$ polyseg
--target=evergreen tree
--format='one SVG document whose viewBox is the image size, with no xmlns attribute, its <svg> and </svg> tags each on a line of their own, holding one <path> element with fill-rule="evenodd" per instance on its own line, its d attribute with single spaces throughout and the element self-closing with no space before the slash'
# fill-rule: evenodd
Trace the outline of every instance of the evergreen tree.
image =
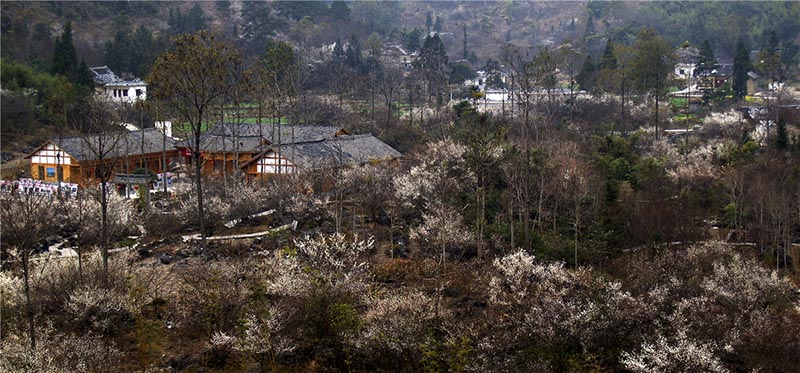
<svg viewBox="0 0 800 373">
<path fill-rule="evenodd" d="M 51 68 L 51 73 L 54 75 L 61 75 L 71 80 L 75 74 L 77 67 L 77 62 L 76 51 L 73 43 L 72 36 L 71 21 L 68 21 L 65 25 L 62 34 L 56 39 L 53 58 Z"/>
<path fill-rule="evenodd" d="M 53 61 L 51 67 L 51 73 L 54 75 L 61 75 L 77 86 L 79 94 L 85 94 L 89 93 L 93 83 L 91 73 L 86 65 L 85 61 L 79 65 L 77 61 L 76 51 L 73 43 L 72 36 L 71 22 L 69 20 L 65 25 L 62 35 L 56 39 L 54 50 Z"/>
<path fill-rule="evenodd" d="M 169 13 L 168 19 L 167 23 L 169 27 L 171 35 L 179 35 L 185 33 L 185 23 L 180 8 L 170 8 Z"/>
<path fill-rule="evenodd" d="M 782 80 L 780 51 L 779 44 L 775 31 L 771 30 L 768 34 L 764 45 L 758 56 L 759 60 L 758 66 L 760 71 L 766 78 L 774 81 L 778 81 Z"/>
<path fill-rule="evenodd" d="M 149 67 L 151 66 L 159 52 L 156 48 L 155 42 L 152 33 L 143 25 L 136 30 L 133 36 L 132 41 L 131 60 L 129 64 L 131 71 L 136 77 L 145 77 L 149 71 Z"/>
<path fill-rule="evenodd" d="M 443 26 L 443 22 L 440 16 L 436 16 L 433 28 L 435 32 L 440 33 L 441 31 Z"/>
<path fill-rule="evenodd" d="M 710 43 L 706 38 L 701 45 L 699 52 L 699 59 L 696 68 L 698 72 L 710 72 L 716 68 L 716 60 Z"/>
<path fill-rule="evenodd" d="M 609 40 L 606 45 L 604 52 L 600 60 L 599 67 L 601 69 L 616 69 L 617 65 L 617 61 L 614 52 L 614 43 Z"/>
<path fill-rule="evenodd" d="M 404 39 L 404 46 L 409 53 L 419 50 L 421 34 L 422 33 L 420 29 L 414 28 L 414 29 L 406 33 Z"/>
<path fill-rule="evenodd" d="M 751 67 L 751 64 L 749 56 L 749 50 L 742 39 L 740 38 L 737 43 L 734 57 L 732 83 L 732 87 L 734 95 L 738 100 L 747 95 L 747 87 L 748 73 Z"/>
<path fill-rule="evenodd" d="M 463 26 L 463 58 L 465 59 L 469 59 L 468 49 L 467 44 L 467 30 L 466 23 L 464 23 Z"/>
<path fill-rule="evenodd" d="M 80 87 L 89 88 L 93 87 L 94 82 L 93 80 L 93 76 L 85 60 L 81 60 L 81 62 L 78 66 L 76 71 L 74 83 Z M 83 92 L 86 93 L 91 93 L 89 92 Z"/>
<path fill-rule="evenodd" d="M 584 41 L 589 37 L 594 35 L 595 34 L 595 30 L 594 19 L 592 13 L 590 12 L 587 18 L 586 24 L 586 28 L 584 34 Z"/>
<path fill-rule="evenodd" d="M 776 135 L 775 144 L 776 148 L 780 150 L 784 150 L 788 149 L 789 142 L 788 137 L 785 120 L 779 118 L 777 122 Z"/>
<path fill-rule="evenodd" d="M 132 71 L 130 64 L 133 51 L 128 29 L 120 29 L 115 34 L 113 39 L 105 44 L 104 57 L 105 62 L 111 69 L 117 73 L 129 73 Z"/>
<path fill-rule="evenodd" d="M 441 104 L 443 98 L 444 88 L 447 82 L 448 66 L 448 59 L 444 45 L 438 34 L 433 34 L 433 36 L 428 36 L 424 39 L 423 46 L 420 51 L 419 59 L 415 63 L 417 68 L 419 68 L 428 84 L 428 91 L 429 97 L 436 95 L 438 104 Z"/>
<path fill-rule="evenodd" d="M 356 71 L 360 71 L 362 64 L 362 50 L 360 42 L 355 34 L 351 34 L 348 45 L 345 52 L 345 59 L 347 66 Z"/>
<path fill-rule="evenodd" d="M 242 17 L 242 21 L 240 32 L 244 53 L 252 55 L 260 55 L 265 51 L 266 45 L 266 41 L 274 34 L 275 30 L 282 28 L 286 26 L 286 21 L 273 15 L 269 4 L 265 2 L 253 1 L 243 2 Z"/>
<path fill-rule="evenodd" d="M 186 15 L 184 22 L 185 22 L 185 29 L 182 31 L 185 33 L 194 33 L 198 31 L 206 29 L 207 25 L 208 18 L 202 8 L 199 4 L 195 3 L 195 4 L 189 11 Z"/>
<path fill-rule="evenodd" d="M 587 55 L 580 72 L 576 75 L 576 81 L 579 85 L 581 89 L 589 91 L 594 90 L 597 72 L 591 55 Z"/>
<path fill-rule="evenodd" d="M 336 0 L 331 3 L 330 10 L 330 14 L 331 18 L 335 21 L 342 22 L 347 22 L 350 18 L 351 10 L 345 2 L 340 0 Z"/>
<path fill-rule="evenodd" d="M 427 12 L 426 17 L 426 33 L 430 33 L 433 23 L 432 16 L 430 12 Z"/>
</svg>

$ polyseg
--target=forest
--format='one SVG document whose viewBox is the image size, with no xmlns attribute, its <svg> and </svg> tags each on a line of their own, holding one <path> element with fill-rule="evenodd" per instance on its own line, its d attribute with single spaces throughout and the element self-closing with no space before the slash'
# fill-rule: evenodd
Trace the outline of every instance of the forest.
<svg viewBox="0 0 800 373">
<path fill-rule="evenodd" d="M 0 202 L 0 371 L 248 371 L 798 371 L 800 337 L 800 2 L 384 2 L 356 1 L 282 2 L 2 2 L 1 105 L 2 188 Z M 347 166 L 340 162 L 298 172 L 248 177 L 235 154 L 232 168 L 211 166 L 209 133 L 247 126 L 276 130 L 323 126 L 376 137 L 403 155 L 398 159 Z M 35 177 L 31 156 L 44 142 L 71 136 L 84 140 L 95 159 L 90 178 L 73 193 L 56 193 L 27 193 L 13 181 Z M 158 161 L 176 177 L 162 191 L 151 165 L 115 156 L 129 123 L 148 129 L 171 120 L 175 146 L 185 146 L 177 162 Z M 108 102 L 89 67 L 106 66 L 124 79 L 141 78 L 147 85 L 147 98 L 130 103 Z M 114 185 L 123 167 L 150 181 L 130 197 Z"/>
</svg>

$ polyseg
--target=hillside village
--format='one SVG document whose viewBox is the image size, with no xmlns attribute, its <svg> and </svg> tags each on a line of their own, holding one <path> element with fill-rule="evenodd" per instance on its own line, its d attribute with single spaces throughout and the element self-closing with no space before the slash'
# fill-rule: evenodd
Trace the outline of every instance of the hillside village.
<svg viewBox="0 0 800 373">
<path fill-rule="evenodd" d="M 797 3 L 557 2 L 104 2 L 9 3 L 2 3 L 2 93 L 0 213 L 0 371 L 702 371 L 797 371 L 800 340 L 800 8 Z"/>
</svg>

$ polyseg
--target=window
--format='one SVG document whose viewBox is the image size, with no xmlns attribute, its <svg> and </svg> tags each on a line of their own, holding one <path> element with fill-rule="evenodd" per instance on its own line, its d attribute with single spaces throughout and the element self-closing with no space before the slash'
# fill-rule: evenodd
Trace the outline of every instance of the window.
<svg viewBox="0 0 800 373">
<path fill-rule="evenodd" d="M 124 90 L 122 90 L 122 92 L 123 96 L 127 97 L 128 95 L 128 90 L 126 89 Z"/>
<path fill-rule="evenodd" d="M 56 172 L 55 168 L 51 167 L 47 167 L 46 170 L 46 177 L 49 178 L 53 178 L 56 176 Z"/>
<path fill-rule="evenodd" d="M 45 173 L 44 166 L 38 166 L 38 177 L 40 180 L 44 180 Z"/>
<path fill-rule="evenodd" d="M 142 95 L 142 91 L 141 89 L 137 89 L 135 90 L 136 96 L 137 97 L 138 97 Z"/>
</svg>

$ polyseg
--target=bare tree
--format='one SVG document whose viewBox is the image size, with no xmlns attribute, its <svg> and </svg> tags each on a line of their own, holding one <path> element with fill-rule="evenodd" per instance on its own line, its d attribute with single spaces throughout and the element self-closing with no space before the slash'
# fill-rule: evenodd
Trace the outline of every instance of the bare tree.
<svg viewBox="0 0 800 373">
<path fill-rule="evenodd" d="M 177 36 L 174 40 L 175 47 L 173 51 L 161 55 L 155 63 L 148 78 L 155 96 L 170 106 L 189 127 L 191 139 L 189 145 L 195 170 L 195 182 L 198 206 L 198 222 L 200 230 L 202 252 L 206 252 L 206 233 L 203 205 L 202 176 L 202 153 L 201 135 L 206 128 L 212 110 L 233 88 L 231 76 L 239 72 L 238 66 L 241 62 L 240 52 L 231 45 L 219 39 L 216 34 L 203 31 L 194 34 Z"/>
<path fill-rule="evenodd" d="M 108 215 L 108 200 L 109 184 L 117 167 L 129 150 L 125 130 L 116 124 L 124 121 L 126 112 L 125 107 L 116 106 L 101 99 L 93 99 L 83 110 L 76 124 L 81 134 L 80 146 L 83 157 L 92 160 L 88 163 L 94 166 L 95 170 L 89 170 L 91 178 L 100 182 L 99 198 L 101 205 L 101 235 L 100 244 L 104 269 L 108 269 L 109 230 Z"/>
<path fill-rule="evenodd" d="M 53 202 L 52 196 L 48 195 L 27 193 L 17 190 L 11 194 L 0 197 L 0 220 L 2 224 L 1 234 L 3 247 L 3 251 L 11 251 L 22 263 L 28 329 L 31 349 L 35 351 L 36 347 L 35 311 L 34 312 L 30 286 L 31 256 L 41 247 L 40 242 L 56 232 L 58 224 L 57 214 Z"/>
</svg>

